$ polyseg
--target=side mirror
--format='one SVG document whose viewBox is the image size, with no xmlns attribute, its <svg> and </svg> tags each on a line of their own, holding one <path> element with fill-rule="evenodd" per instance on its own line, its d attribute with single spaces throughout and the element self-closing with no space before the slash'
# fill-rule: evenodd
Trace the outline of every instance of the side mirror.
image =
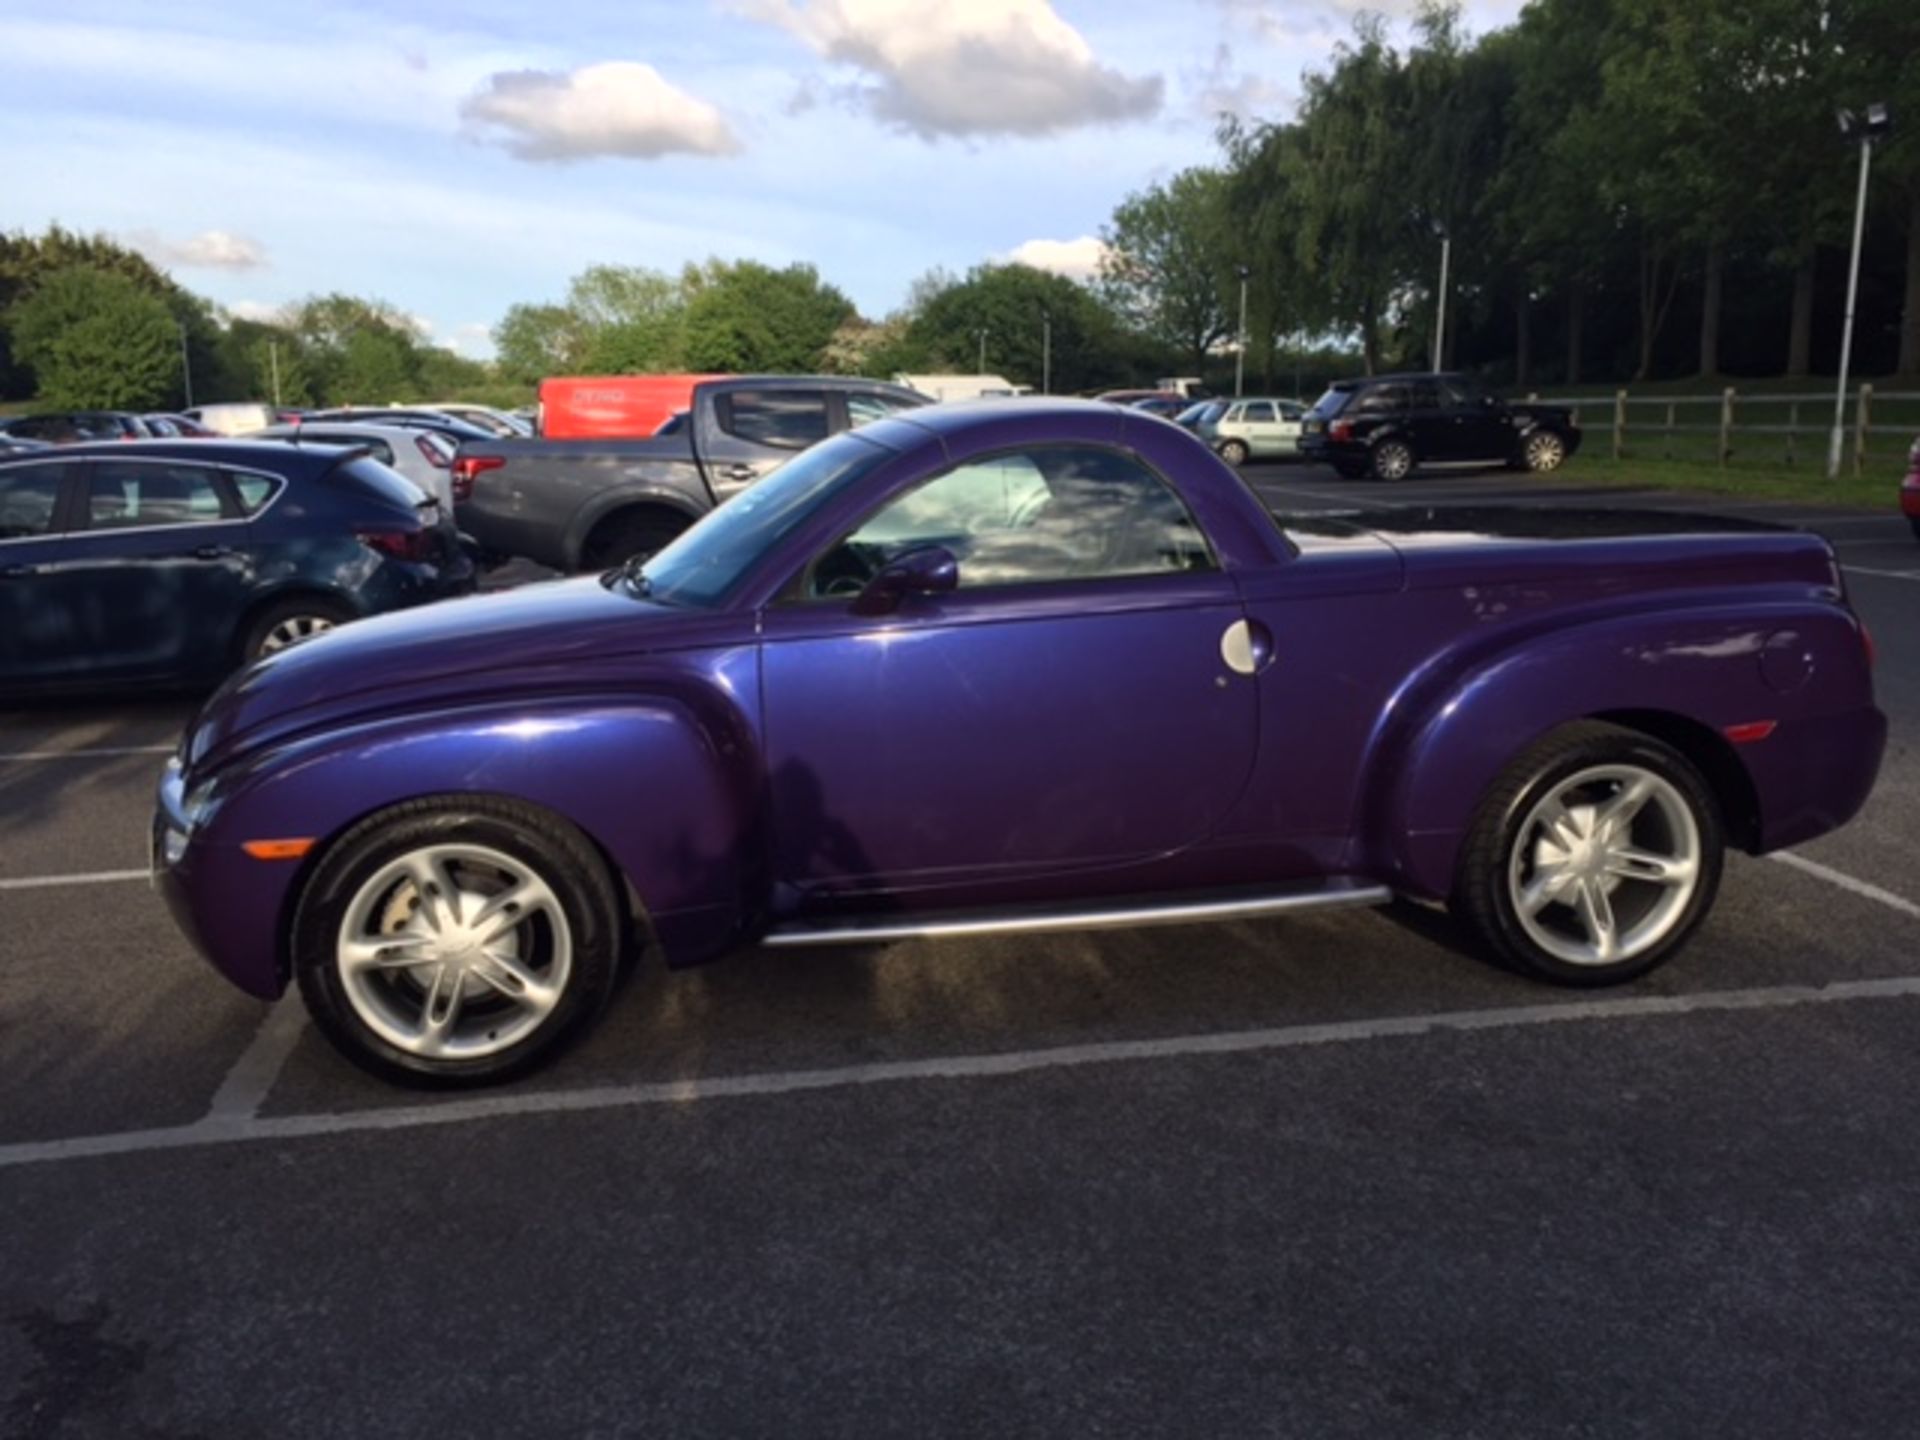
<svg viewBox="0 0 1920 1440">
<path fill-rule="evenodd" d="M 956 558 L 946 547 L 931 545 L 909 550 L 887 564 L 868 582 L 851 607 L 854 613 L 865 615 L 889 614 L 897 609 L 908 595 L 948 593 L 956 589 L 959 582 L 959 566 Z"/>
</svg>

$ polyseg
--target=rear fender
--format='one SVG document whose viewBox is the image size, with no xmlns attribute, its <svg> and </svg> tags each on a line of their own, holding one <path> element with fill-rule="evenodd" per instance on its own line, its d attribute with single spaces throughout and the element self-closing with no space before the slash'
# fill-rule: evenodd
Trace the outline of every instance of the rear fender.
<svg viewBox="0 0 1920 1440">
<path fill-rule="evenodd" d="M 469 707 L 342 728 L 265 751 L 220 775 L 217 810 L 195 842 L 205 864 L 220 865 L 244 893 L 232 897 L 284 936 L 300 880 L 342 834 L 371 813 L 407 800 L 473 793 L 511 797 L 543 808 L 581 828 L 631 888 L 671 964 L 704 959 L 733 943 L 763 915 L 766 891 L 759 747 L 743 714 L 719 696 L 689 687 L 682 693 Z M 239 848 L 246 840 L 307 838 L 319 841 L 302 865 L 245 859 Z M 269 963 L 266 956 L 214 957 L 217 964 L 253 993 L 276 993 L 286 979 L 284 955 L 272 957 L 278 976 L 236 974 Z"/>
<path fill-rule="evenodd" d="M 694 501 L 686 491 L 659 484 L 646 483 L 623 485 L 596 495 L 572 517 L 563 542 L 570 569 L 579 569 L 588 537 L 603 520 L 620 511 L 650 509 L 677 515 L 690 525 L 702 517 L 712 506 Z M 689 460 L 689 481 L 698 484 L 698 476 Z"/>
<path fill-rule="evenodd" d="M 1623 615 L 1527 636 L 1459 668 L 1441 667 L 1414 683 L 1387 708 L 1405 717 L 1382 731 L 1369 762 L 1366 810 L 1361 829 L 1363 867 L 1409 893 L 1438 899 L 1450 893 L 1458 850 L 1483 798 L 1511 760 L 1553 730 L 1575 720 L 1624 712 L 1674 716 L 1721 736 L 1729 727 L 1773 720 L 1778 727 L 1767 739 L 1734 750 L 1759 807 L 1755 848 L 1772 848 L 1808 825 L 1815 809 L 1829 821 L 1833 810 L 1857 808 L 1878 764 L 1877 744 L 1829 782 L 1860 795 L 1848 805 L 1806 791 L 1794 775 L 1815 772 L 1814 755 L 1831 742 L 1835 726 L 1870 729 L 1878 722 L 1856 621 L 1838 605 L 1804 603 L 1707 607 Z"/>
</svg>

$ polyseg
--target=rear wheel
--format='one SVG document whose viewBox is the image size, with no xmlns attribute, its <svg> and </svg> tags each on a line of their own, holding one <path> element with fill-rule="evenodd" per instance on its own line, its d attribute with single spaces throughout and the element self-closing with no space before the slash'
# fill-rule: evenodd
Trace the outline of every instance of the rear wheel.
<svg viewBox="0 0 1920 1440">
<path fill-rule="evenodd" d="M 1232 466 L 1239 467 L 1247 463 L 1250 458 L 1250 449 L 1245 442 L 1238 440 L 1228 440 L 1220 445 L 1218 452 L 1222 459 Z"/>
<path fill-rule="evenodd" d="M 685 521 L 653 513 L 617 514 L 602 521 L 594 529 L 582 551 L 582 567 L 589 571 L 602 571 L 612 569 L 636 558 L 643 559 L 663 548 L 687 527 Z"/>
<path fill-rule="evenodd" d="M 492 1083 L 520 1075 L 546 1059 L 600 1014 L 611 995 L 619 953 L 620 917 L 617 890 L 597 852 L 573 826 L 537 808 L 494 797 L 465 796 L 406 803 L 368 819 L 330 848 L 307 885 L 295 916 L 291 947 L 296 981 L 317 1025 L 348 1059 L 383 1078 L 417 1085 L 454 1086 Z"/>
<path fill-rule="evenodd" d="M 1370 472 L 1374 478 L 1385 481 L 1396 481 L 1408 478 L 1415 466 L 1415 456 L 1410 446 L 1403 440 L 1389 439 L 1378 442 L 1371 451 Z"/>
<path fill-rule="evenodd" d="M 299 642 L 327 632 L 354 618 L 352 612 L 338 603 L 316 598 L 297 598 L 274 604 L 259 614 L 250 625 L 242 643 L 242 661 L 252 661 L 277 652 Z"/>
<path fill-rule="evenodd" d="M 1451 907 L 1496 955 L 1524 971 L 1560 984 L 1588 987 L 1623 982 L 1649 971 L 1675 952 L 1705 918 L 1717 890 L 1724 849 L 1723 826 L 1713 794 L 1690 762 L 1660 741 L 1620 727 L 1587 721 L 1558 731 L 1511 764 L 1482 804 L 1461 852 Z"/>
</svg>

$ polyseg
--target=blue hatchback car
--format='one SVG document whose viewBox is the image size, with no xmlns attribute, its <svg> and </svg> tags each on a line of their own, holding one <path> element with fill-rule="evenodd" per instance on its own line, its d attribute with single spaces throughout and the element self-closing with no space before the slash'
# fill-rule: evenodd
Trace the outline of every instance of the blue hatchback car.
<svg viewBox="0 0 1920 1440">
<path fill-rule="evenodd" d="M 353 619 L 471 591 L 476 575 L 449 518 L 422 491 L 359 450 L 197 440 L 80 445 L 0 459 L 0 694 L 138 684 L 211 686 L 237 665 Z"/>
</svg>

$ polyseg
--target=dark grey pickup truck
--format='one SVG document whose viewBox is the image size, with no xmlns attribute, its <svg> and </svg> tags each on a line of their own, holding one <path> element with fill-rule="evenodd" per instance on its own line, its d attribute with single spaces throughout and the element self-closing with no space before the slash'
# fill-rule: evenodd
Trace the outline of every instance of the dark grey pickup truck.
<svg viewBox="0 0 1920 1440">
<path fill-rule="evenodd" d="M 738 377 L 696 385 L 689 411 L 652 438 L 632 440 L 502 439 L 464 442 L 452 466 L 458 525 L 489 556 L 523 557 L 562 571 L 610 569 L 635 555 L 651 554 L 731 495 L 756 481 L 788 458 L 828 435 L 931 402 L 917 392 L 871 380 L 835 377 Z"/>
</svg>

